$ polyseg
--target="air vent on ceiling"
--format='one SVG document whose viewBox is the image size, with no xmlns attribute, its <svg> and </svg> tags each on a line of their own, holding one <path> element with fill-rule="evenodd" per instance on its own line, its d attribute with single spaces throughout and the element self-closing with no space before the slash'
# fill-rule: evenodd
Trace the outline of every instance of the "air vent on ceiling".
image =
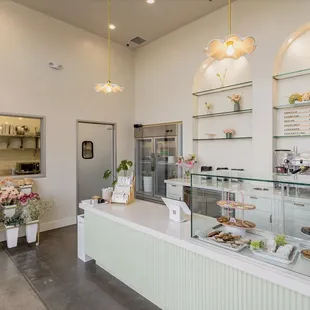
<svg viewBox="0 0 310 310">
<path fill-rule="evenodd" d="M 130 41 L 132 42 L 139 45 L 144 44 L 142 43 L 146 42 L 146 40 L 142 38 L 137 36 L 137 37 L 134 38 Z"/>
</svg>

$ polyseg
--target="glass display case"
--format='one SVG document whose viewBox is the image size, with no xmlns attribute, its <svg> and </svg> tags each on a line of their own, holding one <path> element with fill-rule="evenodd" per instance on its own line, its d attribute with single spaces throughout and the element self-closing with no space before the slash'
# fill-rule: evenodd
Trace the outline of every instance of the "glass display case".
<svg viewBox="0 0 310 310">
<path fill-rule="evenodd" d="M 230 251 L 275 265 L 310 277 L 310 176 L 302 175 L 252 175 L 244 172 L 230 171 L 211 171 L 203 173 L 192 173 L 191 178 L 191 236 L 205 244 L 220 247 L 226 251 Z M 194 198 L 200 189 L 204 189 L 206 194 L 198 200 Z"/>
</svg>

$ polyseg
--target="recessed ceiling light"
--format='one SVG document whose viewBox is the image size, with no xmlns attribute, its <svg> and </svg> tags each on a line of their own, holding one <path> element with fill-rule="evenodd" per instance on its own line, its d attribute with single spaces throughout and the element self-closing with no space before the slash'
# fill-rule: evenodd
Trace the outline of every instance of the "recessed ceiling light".
<svg viewBox="0 0 310 310">
<path fill-rule="evenodd" d="M 147 0 L 145 1 L 149 4 L 151 4 L 155 3 L 155 0 Z"/>
<path fill-rule="evenodd" d="M 113 30 L 117 27 L 113 24 L 110 24 L 109 27 L 112 31 Z"/>
</svg>

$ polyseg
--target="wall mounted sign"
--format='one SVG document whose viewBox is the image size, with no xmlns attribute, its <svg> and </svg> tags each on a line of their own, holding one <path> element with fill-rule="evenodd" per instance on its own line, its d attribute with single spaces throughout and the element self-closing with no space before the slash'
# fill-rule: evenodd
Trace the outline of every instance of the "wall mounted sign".
<svg viewBox="0 0 310 310">
<path fill-rule="evenodd" d="M 296 109 L 292 108 L 283 110 L 283 134 L 286 136 L 305 135 L 309 135 L 310 133 L 310 107 L 297 107 Z"/>
</svg>

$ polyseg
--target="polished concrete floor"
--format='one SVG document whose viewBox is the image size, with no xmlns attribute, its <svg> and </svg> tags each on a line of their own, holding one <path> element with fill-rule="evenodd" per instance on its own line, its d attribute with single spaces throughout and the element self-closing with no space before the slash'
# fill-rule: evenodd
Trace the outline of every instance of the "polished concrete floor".
<svg viewBox="0 0 310 310">
<path fill-rule="evenodd" d="M 46 309 L 36 294 L 23 276 L 18 270 L 12 261 L 2 248 L 0 248 L 0 310 L 19 310 L 17 309 L 45 310 Z"/>
<path fill-rule="evenodd" d="M 84 263 L 77 258 L 76 253 L 77 249 L 76 244 L 76 226 L 67 227 L 42 233 L 40 247 L 33 245 L 29 246 L 23 239 L 20 239 L 18 247 L 14 249 L 6 249 L 12 259 L 21 272 L 22 272 L 44 302 L 48 309 L 55 310 L 158 310 L 160 309 L 108 273 L 95 265 L 94 262 Z M 38 308 L 24 308 L 23 309 L 34 310 Z M 9 308 L 11 310 L 20 308 Z"/>
</svg>

